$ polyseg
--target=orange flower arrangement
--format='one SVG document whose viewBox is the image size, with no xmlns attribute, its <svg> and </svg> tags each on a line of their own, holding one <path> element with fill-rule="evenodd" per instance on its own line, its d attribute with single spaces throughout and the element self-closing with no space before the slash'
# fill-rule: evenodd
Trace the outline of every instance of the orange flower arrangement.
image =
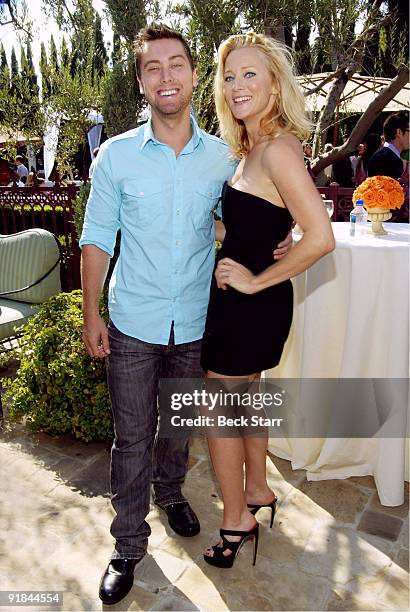
<svg viewBox="0 0 410 612">
<path fill-rule="evenodd" d="M 356 188 L 353 194 L 353 202 L 360 199 L 364 200 L 364 206 L 368 209 L 374 208 L 393 209 L 400 208 L 404 202 L 404 191 L 398 181 L 388 176 L 374 176 L 368 178 Z"/>
</svg>

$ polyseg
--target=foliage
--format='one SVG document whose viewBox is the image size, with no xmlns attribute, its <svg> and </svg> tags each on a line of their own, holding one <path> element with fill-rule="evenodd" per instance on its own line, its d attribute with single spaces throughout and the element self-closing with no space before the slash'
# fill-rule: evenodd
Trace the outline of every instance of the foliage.
<svg viewBox="0 0 410 612">
<path fill-rule="evenodd" d="M 105 130 L 108 136 L 112 136 L 136 127 L 137 123 L 138 117 L 144 105 L 144 100 L 138 90 L 135 71 L 133 54 L 130 51 L 125 61 L 114 64 L 112 71 L 108 74 L 103 86 L 103 114 L 105 122 Z"/>
<path fill-rule="evenodd" d="M 26 49 L 20 46 L 21 68 L 19 65 L 14 48 L 12 48 L 10 70 L 5 54 L 1 53 L 0 62 L 0 130 L 9 134 L 11 139 L 4 143 L 2 155 L 10 160 L 14 159 L 17 151 L 17 144 L 13 137 L 16 132 L 22 132 L 34 149 L 38 148 L 38 143 L 32 140 L 43 132 L 44 118 L 39 102 L 37 81 L 32 62 L 31 49 L 29 43 Z"/>
<path fill-rule="evenodd" d="M 59 54 L 51 37 L 50 41 L 50 54 L 48 59 L 43 46 L 41 57 L 41 65 L 43 88 L 43 102 L 47 109 L 48 116 L 60 117 L 60 131 L 56 158 L 60 174 L 70 171 L 75 155 L 86 140 L 86 134 L 93 124 L 89 117 L 91 111 L 101 112 L 103 89 L 107 67 L 107 55 L 102 38 L 101 23 L 92 6 L 91 0 L 82 0 L 77 4 L 85 9 L 83 13 L 78 14 L 78 9 L 70 14 L 76 25 L 76 29 L 72 34 L 70 51 L 64 39 Z M 53 10 L 57 10 L 57 5 L 53 5 Z"/>
<path fill-rule="evenodd" d="M 23 333 L 13 354 L 8 353 L 7 358 L 14 356 L 20 360 L 20 366 L 15 379 L 5 381 L 6 387 L 5 399 L 10 403 L 10 417 L 17 419 L 25 417 L 27 425 L 37 430 L 43 430 L 53 435 L 68 433 L 87 442 L 93 440 L 111 440 L 113 433 L 109 399 L 106 382 L 104 361 L 92 359 L 86 354 L 82 341 L 82 299 L 81 290 L 70 293 L 62 293 L 49 299 L 23 328 Z M 101 311 L 107 321 L 107 313 L 105 303 L 101 302 Z"/>
<path fill-rule="evenodd" d="M 93 47 L 92 70 L 92 79 L 94 80 L 103 77 L 107 67 L 108 57 L 103 38 L 101 26 L 101 19 L 98 13 L 95 14 L 93 33 Z"/>
<path fill-rule="evenodd" d="M 133 42 L 138 31 L 146 24 L 147 18 L 147 3 L 142 0 L 105 0 L 113 25 L 114 30 L 124 39 L 129 47 L 132 47 Z"/>
<path fill-rule="evenodd" d="M 103 112 L 105 123 L 105 130 L 109 137 L 136 127 L 140 115 L 145 105 L 137 84 L 135 65 L 132 45 L 137 33 L 146 23 L 147 17 L 147 10 L 146 3 L 142 0 L 105 0 L 109 14 L 113 24 L 114 34 L 112 60 L 112 69 L 107 75 L 104 85 L 104 95 Z"/>
<path fill-rule="evenodd" d="M 0 7 L 0 26 L 10 24 L 16 29 L 23 32 L 31 38 L 31 31 L 32 23 L 28 20 L 27 13 L 27 4 L 26 0 L 2 0 Z"/>
<path fill-rule="evenodd" d="M 80 237 L 82 233 L 83 224 L 86 206 L 91 186 L 91 182 L 87 182 L 82 184 L 79 189 L 78 193 L 73 203 L 74 213 L 74 223 L 76 228 L 77 236 Z"/>
<path fill-rule="evenodd" d="M 104 0 L 106 7 L 105 15 L 111 22 L 114 36 L 110 64 L 103 40 L 100 18 L 93 8 L 92 0 L 42 0 L 61 28 L 70 33 L 70 43 L 63 41 L 59 55 L 52 40 L 47 67 L 43 49 L 41 65 L 44 100 L 48 103 L 51 95 L 53 108 L 62 108 L 63 117 L 61 139 L 65 141 L 60 147 L 57 158 L 62 159 L 61 170 L 68 166 L 75 147 L 83 141 L 87 123 L 73 99 L 81 100 L 85 109 L 102 110 L 105 118 L 106 133 L 110 136 L 136 126 L 144 108 L 144 101 L 138 90 L 131 44 L 138 30 L 153 19 L 162 20 L 181 30 L 190 44 L 196 61 L 199 83 L 194 93 L 194 104 L 201 127 L 214 133 L 218 130 L 212 91 L 217 47 L 230 34 L 252 30 L 261 31 L 284 42 L 293 49 L 298 73 L 306 74 L 317 72 L 336 72 L 335 80 L 318 123 L 315 148 L 320 148 L 333 121 L 334 112 L 343 90 L 343 84 L 356 72 L 393 78 L 408 60 L 408 6 L 403 0 L 257 0 L 183 0 L 179 2 L 152 0 Z M 16 79 L 15 70 L 17 62 L 13 59 L 11 68 L 12 88 Z M 73 84 L 65 83 L 68 63 Z M 84 93 L 78 88 L 84 83 Z M 1 72 L 7 78 L 7 69 Z M 1 110 L 5 104 L 0 100 Z"/>
</svg>

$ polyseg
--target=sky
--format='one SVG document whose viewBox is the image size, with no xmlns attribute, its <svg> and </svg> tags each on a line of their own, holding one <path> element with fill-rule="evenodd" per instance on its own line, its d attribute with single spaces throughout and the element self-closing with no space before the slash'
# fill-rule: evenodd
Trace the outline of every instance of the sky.
<svg viewBox="0 0 410 612">
<path fill-rule="evenodd" d="M 43 41 L 47 48 L 51 34 L 52 34 L 58 47 L 64 34 L 68 39 L 68 34 L 60 31 L 55 21 L 48 16 L 45 11 L 42 0 L 26 0 L 26 4 L 28 8 L 28 17 L 33 23 L 33 39 L 31 43 L 34 63 L 38 70 L 38 66 L 40 53 L 40 45 Z M 0 41 L 4 46 L 9 62 L 12 46 L 14 45 L 17 57 L 19 60 L 19 35 L 10 24 L 5 26 L 0 26 Z M 93 0 L 93 5 L 100 15 L 102 19 L 102 26 L 106 44 L 111 43 L 112 33 L 107 21 L 104 16 L 103 10 L 107 7 L 102 0 Z"/>
</svg>

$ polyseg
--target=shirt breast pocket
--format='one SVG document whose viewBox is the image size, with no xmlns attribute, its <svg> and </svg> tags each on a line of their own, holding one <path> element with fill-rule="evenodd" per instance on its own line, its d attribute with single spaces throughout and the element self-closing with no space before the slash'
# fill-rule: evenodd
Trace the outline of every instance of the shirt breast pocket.
<svg viewBox="0 0 410 612">
<path fill-rule="evenodd" d="M 195 194 L 193 210 L 193 217 L 195 228 L 203 231 L 211 229 L 213 224 L 213 212 L 217 207 L 220 200 L 221 188 L 221 184 L 216 181 L 209 181 L 205 182 L 201 182 L 195 189 Z"/>
<path fill-rule="evenodd" d="M 131 222 L 138 229 L 145 231 L 156 231 L 161 227 L 165 220 L 165 215 L 163 187 L 162 182 L 158 180 L 136 179 L 130 179 L 125 181 L 123 186 L 122 197 L 124 211 Z"/>
</svg>

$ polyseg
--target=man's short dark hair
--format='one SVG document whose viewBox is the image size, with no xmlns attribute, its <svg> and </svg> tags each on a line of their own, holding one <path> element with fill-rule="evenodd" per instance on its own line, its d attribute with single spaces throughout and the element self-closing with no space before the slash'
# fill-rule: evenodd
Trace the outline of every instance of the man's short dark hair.
<svg viewBox="0 0 410 612">
<path fill-rule="evenodd" d="M 141 70 L 140 59 L 143 52 L 143 48 L 145 43 L 153 40 L 170 39 L 178 40 L 182 43 L 191 67 L 194 71 L 194 63 L 191 51 L 187 42 L 181 33 L 168 27 L 162 23 L 152 23 L 152 24 L 141 29 L 138 33 L 134 41 L 134 51 L 136 67 L 138 77 L 141 77 Z"/>
<path fill-rule="evenodd" d="M 387 142 L 389 142 L 395 139 L 397 130 L 399 129 L 404 133 L 409 127 L 409 113 L 403 110 L 396 113 L 390 115 L 385 121 L 383 125 L 383 133 Z"/>
</svg>

